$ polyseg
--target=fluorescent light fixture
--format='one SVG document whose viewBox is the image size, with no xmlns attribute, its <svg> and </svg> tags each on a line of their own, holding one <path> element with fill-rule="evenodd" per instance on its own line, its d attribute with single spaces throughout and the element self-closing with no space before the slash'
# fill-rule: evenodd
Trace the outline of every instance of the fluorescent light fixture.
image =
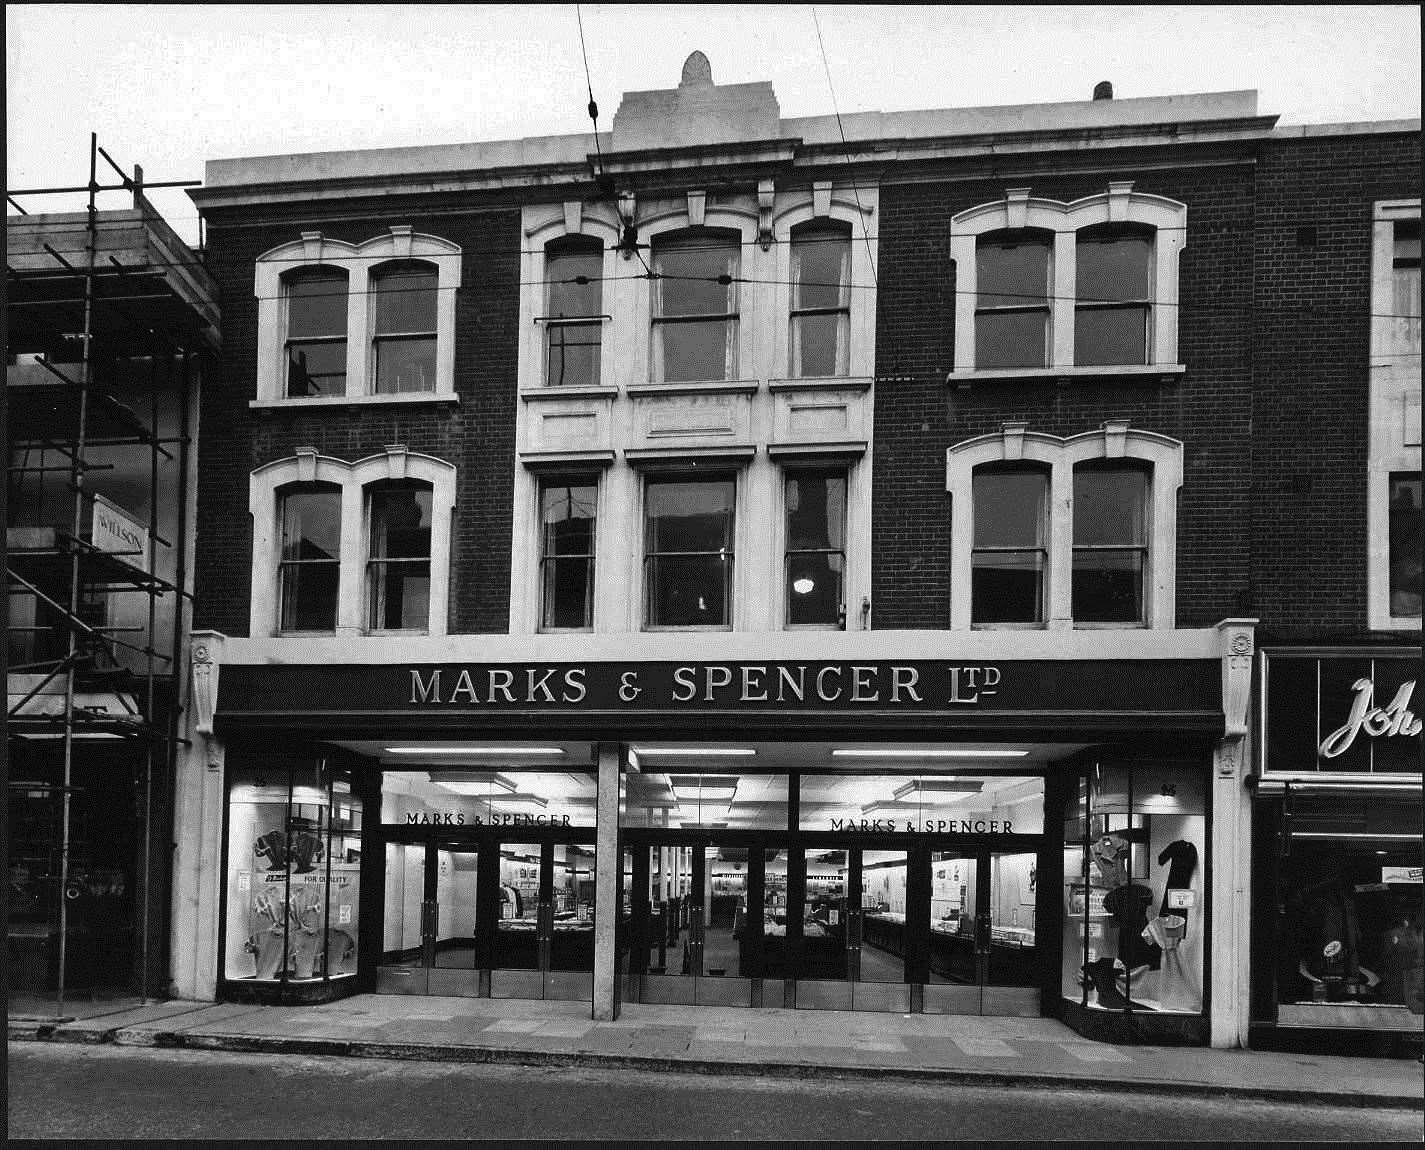
<svg viewBox="0 0 1425 1150">
<path fill-rule="evenodd" d="M 940 758 L 968 758 L 972 759 L 1025 757 L 1030 753 L 1026 750 L 1014 749 L 978 749 L 958 748 L 904 749 L 879 748 L 875 749 L 832 749 L 832 757 L 917 759 Z"/>
<path fill-rule="evenodd" d="M 520 756 L 546 756 L 565 755 L 565 750 L 557 747 L 529 747 L 525 746 L 511 747 L 442 745 L 385 747 L 385 753 L 396 755 L 421 755 L 432 756 L 455 755 Z"/>
<path fill-rule="evenodd" d="M 982 791 L 983 780 L 950 778 L 939 779 L 911 780 L 893 791 L 893 798 L 900 800 L 913 793 L 944 795 L 977 794 Z"/>
<path fill-rule="evenodd" d="M 640 756 L 647 757 L 662 756 L 685 757 L 748 757 L 757 755 L 756 749 L 746 748 L 706 747 L 678 748 L 674 747 L 651 747 L 639 746 L 636 751 Z"/>
</svg>

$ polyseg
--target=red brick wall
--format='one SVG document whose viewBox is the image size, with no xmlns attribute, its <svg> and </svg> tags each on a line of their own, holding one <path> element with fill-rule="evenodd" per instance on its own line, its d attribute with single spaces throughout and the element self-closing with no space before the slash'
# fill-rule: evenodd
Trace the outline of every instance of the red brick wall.
<svg viewBox="0 0 1425 1150">
<path fill-rule="evenodd" d="M 1186 444 L 1178 526 L 1177 625 L 1202 626 L 1245 611 L 1249 601 L 1249 495 L 1240 478 L 1251 453 L 1250 330 L 1253 168 L 1240 163 L 1156 171 L 1110 169 L 1088 176 L 1015 176 L 1004 179 L 881 185 L 873 531 L 874 626 L 936 628 L 948 626 L 950 597 L 950 508 L 944 480 L 946 448 L 960 441 L 996 430 L 1006 420 L 1028 420 L 1030 429 L 1063 436 L 1096 429 L 1107 419 L 1128 419 L 1134 428 L 1173 436 Z M 944 380 L 953 363 L 955 270 L 949 255 L 950 218 L 959 211 L 1003 197 L 1008 186 L 1030 186 L 1032 195 L 1067 201 L 1104 192 L 1110 180 L 1133 179 L 1135 191 L 1165 195 L 1188 204 L 1188 237 L 1180 259 L 1179 357 L 1189 371 L 1175 383 L 1163 384 L 1152 377 L 1131 382 L 978 383 L 967 389 L 950 388 Z"/>
<path fill-rule="evenodd" d="M 318 206 L 303 218 L 290 211 L 282 222 L 214 212 L 208 221 L 208 264 L 221 289 L 224 347 L 217 376 L 205 382 L 200 433 L 195 626 L 243 636 L 249 632 L 251 521 L 248 512 L 248 476 L 256 466 L 289 456 L 301 445 L 351 462 L 394 443 L 449 461 L 457 467 L 449 628 L 453 632 L 500 632 L 508 630 L 512 486 L 516 392 L 520 220 L 518 208 L 480 210 L 428 200 L 417 211 L 386 203 Z M 460 404 L 253 411 L 248 404 L 255 396 L 257 302 L 254 297 L 255 257 L 312 229 L 351 243 L 379 236 L 389 225 L 407 225 L 457 244 L 462 248 L 462 285 L 457 294 L 454 375 Z"/>
</svg>

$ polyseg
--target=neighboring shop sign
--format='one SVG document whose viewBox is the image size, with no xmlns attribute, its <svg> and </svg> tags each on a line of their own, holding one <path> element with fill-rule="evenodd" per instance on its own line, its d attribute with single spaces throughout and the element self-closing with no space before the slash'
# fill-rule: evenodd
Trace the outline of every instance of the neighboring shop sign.
<svg viewBox="0 0 1425 1150">
<path fill-rule="evenodd" d="M 1310 774 L 1319 772 L 1388 775 L 1421 773 L 1422 723 L 1414 709 L 1416 685 L 1421 667 L 1420 651 L 1331 656 L 1266 653 L 1266 774 Z"/>
<path fill-rule="evenodd" d="M 91 543 L 96 549 L 122 557 L 131 565 L 148 571 L 149 563 L 149 537 L 147 528 L 127 512 L 102 496 L 94 495 L 91 525 Z"/>
<path fill-rule="evenodd" d="M 720 662 L 361 665 L 313 666 L 224 666 L 219 711 L 226 715 L 362 712 L 443 713 L 544 711 L 557 713 L 679 711 L 871 711 L 909 713 L 1031 712 L 1189 714 L 1206 722 L 1221 713 L 1220 663 L 1215 660 L 1088 661 Z"/>
</svg>

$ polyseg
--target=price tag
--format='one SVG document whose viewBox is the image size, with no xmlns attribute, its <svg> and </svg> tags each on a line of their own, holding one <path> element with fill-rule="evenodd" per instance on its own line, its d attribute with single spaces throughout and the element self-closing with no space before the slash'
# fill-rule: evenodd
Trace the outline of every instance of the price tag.
<svg viewBox="0 0 1425 1150">
<path fill-rule="evenodd" d="M 240 893 L 246 893 L 250 891 L 251 883 L 251 873 L 247 871 L 240 871 L 238 875 L 238 889 Z"/>
<path fill-rule="evenodd" d="M 1187 909 L 1195 907 L 1195 891 L 1183 889 L 1170 889 L 1167 893 L 1167 904 L 1170 910 Z"/>
<path fill-rule="evenodd" d="M 348 904 L 339 904 L 338 923 L 341 925 L 349 925 L 352 921 L 352 905 Z"/>
</svg>

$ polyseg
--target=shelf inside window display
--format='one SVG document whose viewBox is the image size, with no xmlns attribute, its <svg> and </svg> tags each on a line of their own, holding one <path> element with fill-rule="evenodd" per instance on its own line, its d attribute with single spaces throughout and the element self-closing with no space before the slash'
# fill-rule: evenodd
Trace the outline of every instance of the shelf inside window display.
<svg viewBox="0 0 1425 1150">
<path fill-rule="evenodd" d="M 1200 772 L 1184 764 L 1095 764 L 1080 784 L 1078 793 L 1070 803 L 1065 824 L 1063 996 L 1091 1009 L 1196 1014 L 1203 1010 L 1205 783 Z"/>
<path fill-rule="evenodd" d="M 350 778 L 317 765 L 290 771 L 287 766 L 238 768 L 233 771 L 229 796 L 228 863 L 225 976 L 229 980 L 276 981 L 311 981 L 356 974 L 360 889 L 361 802 L 352 795 Z"/>
</svg>

